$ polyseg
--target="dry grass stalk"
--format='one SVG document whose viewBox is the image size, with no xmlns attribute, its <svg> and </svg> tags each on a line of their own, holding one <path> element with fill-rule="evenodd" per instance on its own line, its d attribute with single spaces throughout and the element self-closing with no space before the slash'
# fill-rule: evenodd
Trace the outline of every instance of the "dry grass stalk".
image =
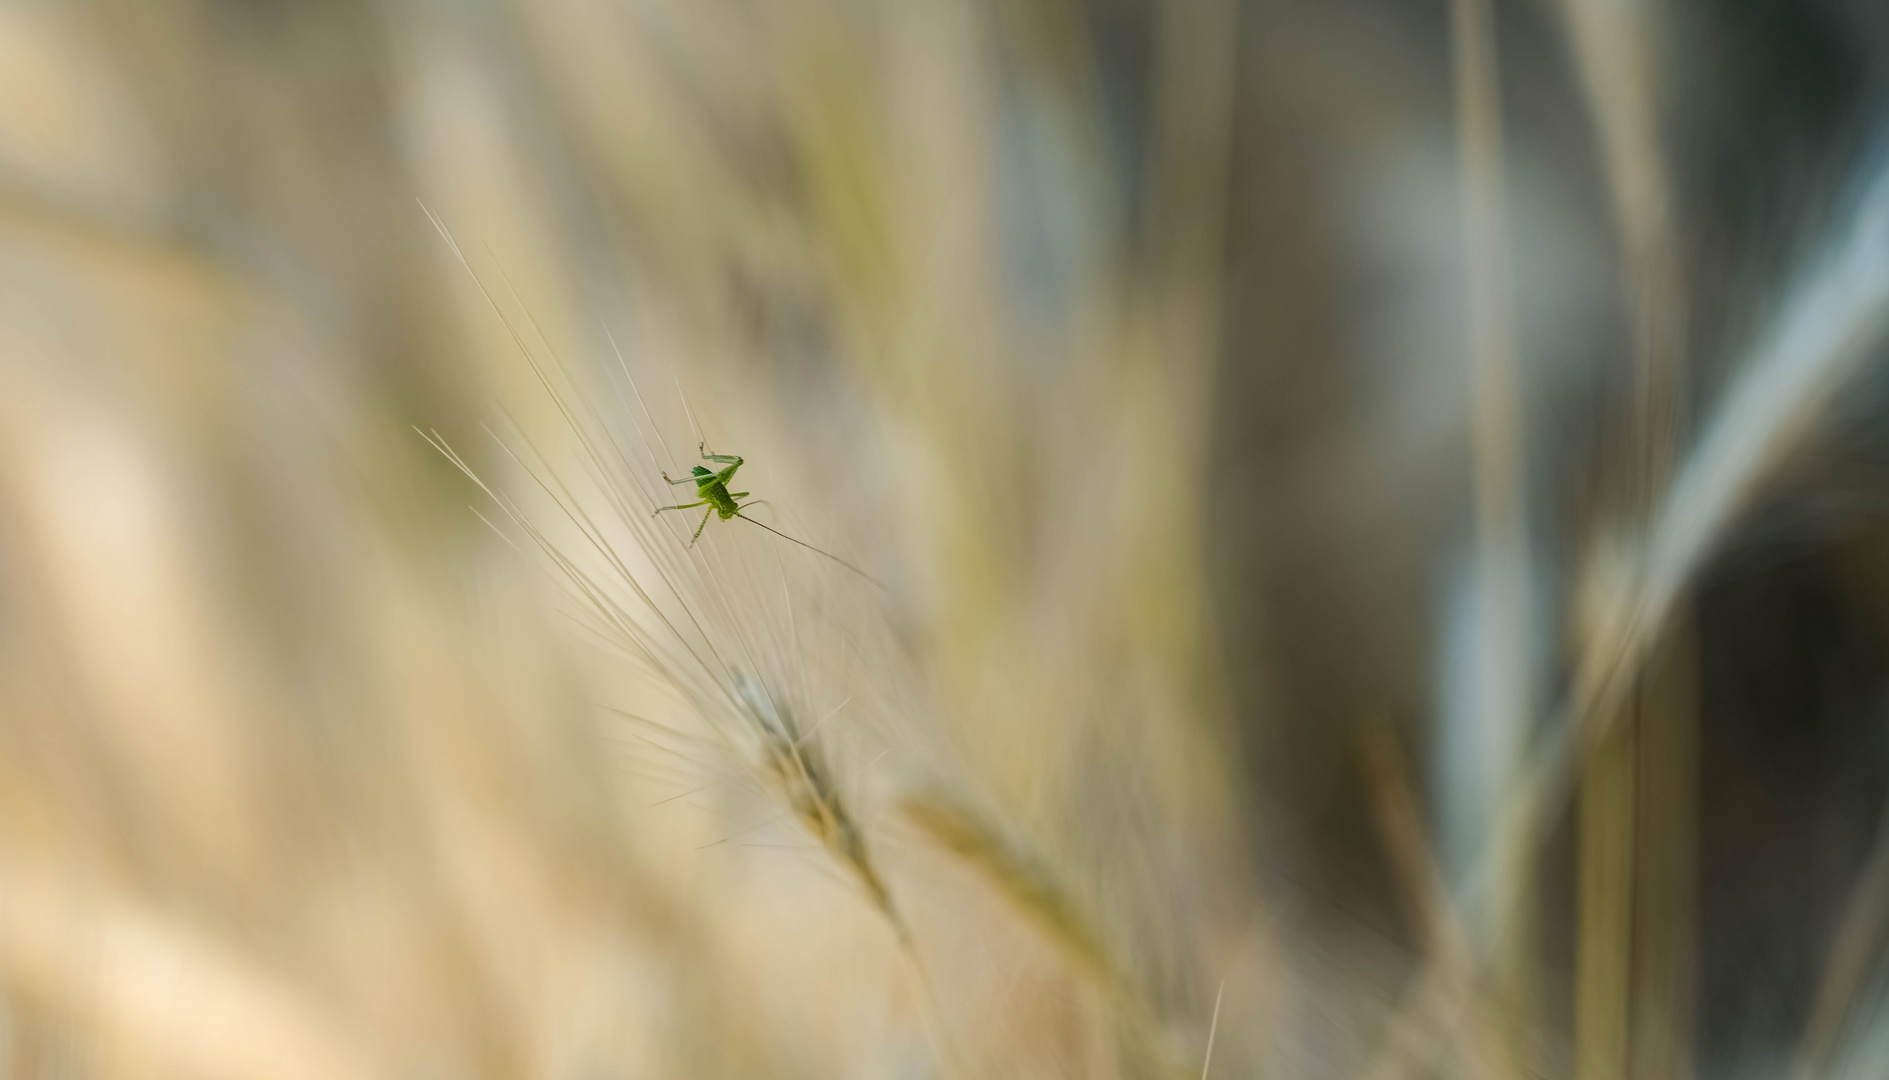
<svg viewBox="0 0 1889 1080">
<path fill-rule="evenodd" d="M 1853 1061 L 1866 1060 L 1862 1053 L 1869 1038 L 1878 1034 L 1859 1014 L 1870 980 L 1879 978 L 1884 960 L 1889 957 L 1889 813 L 1878 822 L 1876 842 L 1856 881 L 1830 945 L 1809 1018 L 1790 1069 L 1791 1080 L 1812 1080 L 1842 1074 L 1839 1069 Z"/>
<path fill-rule="evenodd" d="M 1630 1075 L 1688 1080 L 1694 1073 L 1694 1001 L 1698 964 L 1698 874 L 1700 822 L 1698 678 L 1694 637 L 1689 621 L 1678 622 L 1644 676 L 1635 704 L 1641 715 L 1636 727 L 1635 853 L 1631 953 Z"/>
<path fill-rule="evenodd" d="M 1451 7 L 1459 177 L 1469 305 L 1469 358 L 1478 590 L 1490 631 L 1485 639 L 1499 654 L 1478 667 L 1487 684 L 1476 691 L 1502 723 L 1525 736 L 1533 727 L 1534 705 L 1531 678 L 1533 623 L 1529 600 L 1533 557 L 1529 532 L 1522 388 L 1509 277 L 1504 151 L 1492 6 L 1487 0 L 1454 0 Z M 1525 862 L 1506 867 L 1498 916 L 1492 923 L 1494 947 L 1498 950 L 1511 1038 L 1511 1070 L 1520 1073 L 1534 1021 L 1533 879 Z"/>
<path fill-rule="evenodd" d="M 1579 795 L 1575 1027 L 1577 1080 L 1621 1080 L 1627 1069 L 1634 889 L 1635 833 L 1636 730 L 1621 727 L 1588 758 Z"/>
<path fill-rule="evenodd" d="M 1458 1075 L 1486 1079 L 1502 1056 L 1501 1042 L 1487 1013 L 1473 945 L 1454 909 L 1443 876 L 1429 844 L 1401 752 L 1388 729 L 1370 729 L 1360 747 L 1376 822 L 1404 899 L 1429 954 L 1429 962 L 1405 994 L 1394 1017 L 1392 1030 L 1364 1075 L 1375 1080 L 1395 1076 L 1412 1064 L 1443 1056 Z M 1446 1046 L 1441 1038 L 1426 1046 L 1425 1037 L 1434 1034 L 1457 1037 Z"/>
<path fill-rule="evenodd" d="M 1656 45 L 1653 14 L 1648 4 L 1564 0 L 1561 8 L 1587 102 L 1597 128 L 1623 256 L 1632 350 L 1627 455 L 1620 464 L 1622 511 L 1643 518 L 1670 479 L 1674 444 L 1680 425 L 1683 293 L 1673 251 L 1669 190 L 1659 148 L 1652 53 Z M 1671 715 L 1641 716 L 1640 729 L 1601 741 L 1585 763 L 1579 798 L 1580 831 L 1575 1030 L 1577 1076 L 1597 1080 L 1624 1075 L 1628 1068 L 1633 989 L 1634 893 L 1642 888 L 1634 879 L 1637 806 L 1637 745 L 1641 738 L 1684 738 L 1683 733 L 1643 733 L 1647 725 L 1690 724 L 1691 714 L 1682 708 Z"/>
<path fill-rule="evenodd" d="M 1671 197 L 1659 143 L 1654 57 L 1658 37 L 1654 5 L 1641 1 L 1562 0 L 1561 10 L 1586 99 L 1596 126 L 1624 260 L 1623 282 L 1632 325 L 1631 436 L 1624 494 L 1631 513 L 1645 514 L 1668 481 L 1681 418 L 1684 294 L 1673 248 Z"/>
</svg>

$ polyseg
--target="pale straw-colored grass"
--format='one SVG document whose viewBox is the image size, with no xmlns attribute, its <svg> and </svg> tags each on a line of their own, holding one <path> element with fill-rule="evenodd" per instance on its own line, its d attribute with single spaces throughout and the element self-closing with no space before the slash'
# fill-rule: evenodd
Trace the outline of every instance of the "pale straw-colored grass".
<svg viewBox="0 0 1889 1080">
<path fill-rule="evenodd" d="M 1507 216 L 1542 194 L 1518 168 L 1495 69 L 1508 5 L 1457 3 L 1457 133 L 1352 63 L 1407 46 L 1325 14 L 1332 5 L 553 1 L 491 4 L 147 4 L 90 0 L 0 8 L 0 1063 L 5 1075 L 130 1077 L 633 1076 L 722 1077 L 1368 1075 L 1687 1075 L 1697 784 L 1686 607 L 1701 575 L 1822 434 L 1889 324 L 1889 194 L 1871 168 L 1699 416 L 1686 418 L 1676 196 L 1660 125 L 1674 53 L 1656 5 L 1566 1 L 1560 8 L 1615 216 L 1634 387 L 1622 447 L 1578 536 L 1531 536 L 1525 348 L 1511 282 L 1536 253 L 1508 248 Z M 1226 586 L 1266 552 L 1201 556 L 1246 506 L 1209 449 L 1278 450 L 1223 400 L 1225 366 L 1262 353 L 1226 255 L 1265 247 L 1276 217 L 1350 214 L 1310 107 L 1251 57 L 1271 37 L 1318 44 L 1301 61 L 1374 144 L 1461 155 L 1470 377 L 1424 451 L 1470 436 L 1483 628 L 1479 696 L 1517 735 L 1477 868 L 1456 882 L 1440 867 L 1397 735 L 1367 745 L 1362 783 L 1313 798 L 1367 797 L 1409 940 L 1390 940 L 1267 860 L 1302 824 L 1251 787 L 1244 751 L 1295 754 L 1290 699 L 1234 712 L 1228 671 L 1280 675 L 1261 638 L 1219 640 Z M 1797 1075 L 1862 1075 L 1889 1030 L 1877 1010 L 1881 853 L 1849 902 Z M 1527 945 L 1542 828 L 1582 784 L 1572 1033 L 1533 988 L 1553 975 Z M 745 522 L 654 516 L 702 442 L 746 457 L 738 486 L 768 500 L 755 519 L 860 567 L 887 589 Z M 1279 307 L 1356 302 L 1315 272 L 1266 276 Z M 1545 639 L 1568 643 L 1566 699 L 1544 701 L 1530 671 Z M 1571 603 L 1533 607 L 1547 551 L 1576 554 Z M 412 202 L 418 193 L 464 241 L 471 278 Z M 1284 191 L 1310 200 L 1248 222 L 1251 201 Z M 1290 422 L 1318 426 L 1347 405 L 1314 398 Z M 1288 377 L 1340 356 L 1264 357 Z M 1364 650 L 1335 677 L 1375 684 Z"/>
</svg>

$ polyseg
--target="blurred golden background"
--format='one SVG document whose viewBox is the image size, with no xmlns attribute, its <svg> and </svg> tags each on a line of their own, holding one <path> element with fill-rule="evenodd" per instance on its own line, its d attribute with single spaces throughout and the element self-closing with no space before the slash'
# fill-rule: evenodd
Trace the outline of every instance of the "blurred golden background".
<svg viewBox="0 0 1889 1080">
<path fill-rule="evenodd" d="M 1889 1075 L 1889 438 L 1889 169 L 1882 154 L 1889 20 L 1872 0 L 1002 0 L 0 0 L 0 1072 L 17 1077 L 1287 1077 L 1852 1078 Z M 750 521 L 670 513 L 701 447 L 740 457 Z"/>
</svg>

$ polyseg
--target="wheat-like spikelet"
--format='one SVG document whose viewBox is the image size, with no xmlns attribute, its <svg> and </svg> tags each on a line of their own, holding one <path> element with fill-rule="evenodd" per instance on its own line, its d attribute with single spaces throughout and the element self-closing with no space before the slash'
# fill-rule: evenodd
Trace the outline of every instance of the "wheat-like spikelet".
<svg viewBox="0 0 1889 1080">
<path fill-rule="evenodd" d="M 899 804 L 904 817 L 938 845 L 972 868 L 1098 989 L 1107 1005 L 1110 1026 L 1131 1075 L 1191 1076 L 1201 1049 L 1191 1039 L 1181 1038 L 1165 1024 L 1123 951 L 1108 933 L 1088 897 L 1060 864 L 1027 836 L 939 780 L 907 789 Z"/>
<path fill-rule="evenodd" d="M 1089 975 L 1112 989 L 1119 987 L 1124 970 L 1077 895 L 1047 858 L 985 814 L 936 784 L 907 793 L 900 804 L 904 816 L 938 844 L 974 868 L 987 879 L 1054 944 Z"/>
<path fill-rule="evenodd" d="M 885 915 L 902 940 L 909 944 L 909 933 L 867 848 L 865 836 L 815 743 L 807 741 L 811 731 L 801 732 L 791 713 L 783 708 L 755 681 L 737 672 L 736 686 L 759 730 L 762 763 L 802 826 L 822 843 L 826 850 L 853 873 L 873 905 Z"/>
<path fill-rule="evenodd" d="M 659 514 L 667 471 L 685 476 L 620 355 L 616 358 L 628 395 L 620 398 L 629 431 L 614 430 L 594 402 L 580 392 L 527 313 L 522 322 L 505 311 L 481 281 L 479 286 L 566 426 L 582 480 L 573 477 L 522 431 L 518 435 L 528 454 L 501 445 L 547 502 L 558 530 L 487 480 L 436 431 L 422 434 L 494 502 L 511 527 L 536 549 L 570 600 L 578 623 L 615 649 L 658 686 L 678 696 L 710 734 L 697 737 L 656 719 L 614 709 L 667 750 L 686 743 L 697 755 L 691 762 L 720 781 L 762 796 L 803 828 L 843 868 L 908 949 L 912 942 L 834 762 L 823 748 L 819 720 L 808 726 L 814 684 L 811 633 L 803 637 L 797 619 L 846 617 L 846 605 L 831 603 L 827 566 L 810 566 L 791 573 L 777 560 L 773 582 L 764 582 L 750 551 L 725 551 L 715 536 L 691 545 L 688 526 Z M 440 220 L 433 219 L 462 265 L 471 266 Z M 531 327 L 550 360 L 540 359 L 523 331 Z M 856 642 L 856 628 L 836 630 L 842 642 Z M 796 590 L 806 580 L 818 588 Z"/>
</svg>

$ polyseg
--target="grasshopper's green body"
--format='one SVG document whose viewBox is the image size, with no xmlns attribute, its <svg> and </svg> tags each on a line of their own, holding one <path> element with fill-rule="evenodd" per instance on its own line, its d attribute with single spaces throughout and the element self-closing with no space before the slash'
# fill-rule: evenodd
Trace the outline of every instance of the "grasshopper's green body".
<svg viewBox="0 0 1889 1080">
<path fill-rule="evenodd" d="M 729 493 L 727 484 L 740 464 L 737 458 L 737 463 L 719 472 L 713 472 L 699 465 L 692 468 L 692 477 L 698 485 L 698 493 L 724 521 L 738 514 L 739 507 L 734 499 L 746 497 L 748 493 Z"/>
<path fill-rule="evenodd" d="M 671 485 L 693 482 L 697 484 L 700 502 L 661 507 L 656 512 L 672 509 L 685 509 L 705 505 L 709 507 L 691 539 L 691 545 L 698 539 L 711 516 L 718 514 L 724 521 L 739 516 L 741 507 L 735 500 L 748 497 L 748 492 L 731 493 L 727 485 L 744 462 L 739 455 L 723 455 L 706 453 L 705 448 L 700 448 L 704 460 L 727 466 L 719 471 L 712 471 L 699 464 L 693 467 L 690 475 L 680 480 L 673 480 L 663 473 L 663 479 Z"/>
</svg>

